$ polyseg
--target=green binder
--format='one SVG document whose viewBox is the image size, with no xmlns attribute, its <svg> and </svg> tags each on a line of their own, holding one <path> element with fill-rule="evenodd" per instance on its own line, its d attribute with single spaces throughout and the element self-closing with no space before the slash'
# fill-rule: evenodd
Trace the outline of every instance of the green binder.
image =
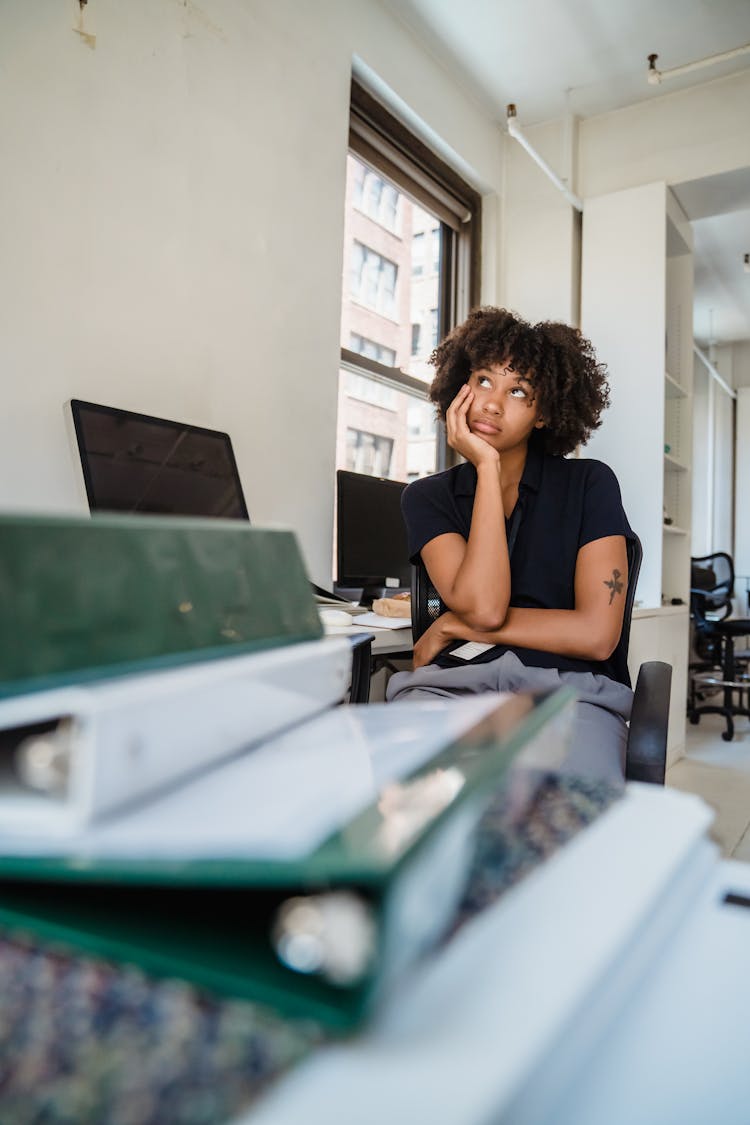
<svg viewBox="0 0 750 1125">
<path fill-rule="evenodd" d="M 253 651 L 320 638 L 322 629 L 300 551 L 293 532 L 255 528 L 242 521 L 174 517 L 97 515 L 92 518 L 0 515 L 0 697 Z"/>
<path fill-rule="evenodd" d="M 391 979 L 438 940 L 454 916 L 471 862 L 474 829 L 488 800 L 504 785 L 515 807 L 527 792 L 533 772 L 509 768 L 526 755 L 536 767 L 554 758 L 565 741 L 575 696 L 566 688 L 539 702 L 526 695 L 508 698 L 404 779 L 385 786 L 375 801 L 304 856 L 292 860 L 112 858 L 50 846 L 46 855 L 13 855 L 6 838 L 0 840 L 0 926 L 11 935 L 21 932 L 83 952 L 133 963 L 154 974 L 180 977 L 222 994 L 260 1001 L 287 1015 L 311 1017 L 341 1032 L 359 1023 Z M 396 729 L 407 705 L 388 705 Z M 328 929 L 316 930 L 315 918 L 328 917 Z"/>
</svg>

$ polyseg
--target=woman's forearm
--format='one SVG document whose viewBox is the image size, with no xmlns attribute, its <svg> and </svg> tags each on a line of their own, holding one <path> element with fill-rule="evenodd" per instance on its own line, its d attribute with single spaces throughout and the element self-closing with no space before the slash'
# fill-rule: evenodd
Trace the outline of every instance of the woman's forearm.
<svg viewBox="0 0 750 1125">
<path fill-rule="evenodd" d="M 533 649 L 581 659 L 599 661 L 606 660 L 613 652 L 619 638 L 621 621 L 598 612 L 594 613 L 580 610 L 535 609 L 510 607 L 503 624 L 499 629 L 483 630 L 473 627 L 467 619 L 455 614 L 447 615 L 443 625 L 447 644 L 452 640 L 459 639 Z"/>
<path fill-rule="evenodd" d="M 510 597 L 510 566 L 505 528 L 505 521 L 499 464 L 489 462 L 477 466 L 477 485 L 473 508 L 470 532 L 463 558 L 444 601 L 472 627 L 481 629 L 499 627 L 505 619 Z"/>
</svg>

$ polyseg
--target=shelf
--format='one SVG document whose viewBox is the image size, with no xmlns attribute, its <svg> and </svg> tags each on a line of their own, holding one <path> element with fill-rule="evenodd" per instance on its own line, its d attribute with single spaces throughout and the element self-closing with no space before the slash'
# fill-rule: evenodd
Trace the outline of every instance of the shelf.
<svg viewBox="0 0 750 1125">
<path fill-rule="evenodd" d="M 665 372 L 665 394 L 667 398 L 678 398 L 687 397 L 687 391 L 667 372 Z"/>
<path fill-rule="evenodd" d="M 687 535 L 688 533 L 687 529 L 673 525 L 669 525 L 663 524 L 663 532 L 668 534 L 679 535 Z"/>
<path fill-rule="evenodd" d="M 678 606 L 668 605 L 653 607 L 635 606 L 632 615 L 633 619 L 639 619 L 653 617 L 679 615 L 687 615 L 689 607 L 686 603 Z"/>
<path fill-rule="evenodd" d="M 665 470 L 675 472 L 687 472 L 687 466 L 679 461 L 670 454 L 664 453 L 664 464 Z"/>
</svg>

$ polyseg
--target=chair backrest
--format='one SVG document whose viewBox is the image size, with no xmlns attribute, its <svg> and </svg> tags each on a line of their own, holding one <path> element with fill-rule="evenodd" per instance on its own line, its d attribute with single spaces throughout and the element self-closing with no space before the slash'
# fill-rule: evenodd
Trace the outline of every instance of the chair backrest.
<svg viewBox="0 0 750 1125">
<path fill-rule="evenodd" d="M 734 571 L 732 557 L 727 552 L 717 552 L 704 556 L 691 557 L 691 579 L 690 602 L 691 613 L 698 628 L 706 625 L 707 613 L 714 620 L 722 620 L 732 614 L 732 598 L 734 590 Z"/>
<path fill-rule="evenodd" d="M 626 544 L 628 567 L 628 580 L 622 629 L 618 646 L 622 651 L 625 662 L 627 662 L 632 616 L 638 579 L 642 563 L 643 551 L 640 539 L 633 532 L 633 537 L 626 540 Z"/>
<path fill-rule="evenodd" d="M 412 630 L 415 642 L 425 631 L 446 609 L 420 557 L 417 563 L 412 565 L 411 600 Z M 626 666 L 630 632 L 636 588 L 642 560 L 642 544 L 636 535 L 627 540 L 628 581 L 622 629 L 616 652 L 612 659 L 620 658 L 622 664 Z"/>
<path fill-rule="evenodd" d="M 416 564 L 412 564 L 411 577 L 411 611 L 413 640 L 417 641 L 430 625 L 446 611 L 446 607 L 432 583 L 420 555 Z"/>
</svg>

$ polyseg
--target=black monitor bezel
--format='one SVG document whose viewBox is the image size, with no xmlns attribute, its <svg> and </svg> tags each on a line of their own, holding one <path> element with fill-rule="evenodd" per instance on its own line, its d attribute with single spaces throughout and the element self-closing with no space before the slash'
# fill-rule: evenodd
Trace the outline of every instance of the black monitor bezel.
<svg viewBox="0 0 750 1125">
<path fill-rule="evenodd" d="M 386 575 L 374 573 L 364 574 L 347 573 L 342 567 L 342 544 L 343 538 L 341 534 L 343 518 L 341 500 L 341 492 L 351 478 L 398 488 L 400 496 L 408 483 L 387 478 L 358 473 L 348 470 L 337 469 L 336 474 L 336 554 L 337 572 L 336 585 L 341 588 L 378 587 L 385 587 L 387 579 L 397 578 L 401 589 L 409 587 L 410 581 L 411 564 L 407 554 L 405 561 L 403 574 L 395 575 Z"/>
<path fill-rule="evenodd" d="M 126 409 L 75 398 L 68 401 L 75 435 L 83 481 L 90 512 L 116 511 L 112 509 L 100 507 L 97 501 L 85 443 L 81 415 L 84 410 L 96 412 L 111 417 L 121 417 L 158 426 L 182 429 L 195 433 L 223 439 L 241 507 L 242 515 L 227 517 L 194 517 L 198 518 L 222 518 L 250 520 L 248 511 L 230 436 L 227 432 L 150 415 Z M 117 509 L 124 514 L 148 515 L 148 512 L 129 513 L 121 509 Z"/>
</svg>

